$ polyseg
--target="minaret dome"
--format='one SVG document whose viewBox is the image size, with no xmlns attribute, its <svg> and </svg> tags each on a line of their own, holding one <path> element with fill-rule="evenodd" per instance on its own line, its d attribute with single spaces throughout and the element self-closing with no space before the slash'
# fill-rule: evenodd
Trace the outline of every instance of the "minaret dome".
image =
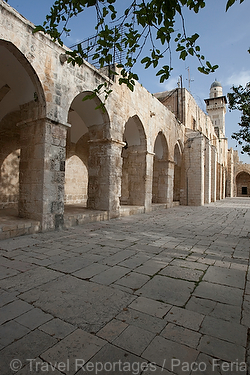
<svg viewBox="0 0 250 375">
<path fill-rule="evenodd" d="M 210 91 L 210 98 L 214 98 L 223 96 L 222 86 L 221 83 L 216 80 L 211 84 Z"/>
</svg>

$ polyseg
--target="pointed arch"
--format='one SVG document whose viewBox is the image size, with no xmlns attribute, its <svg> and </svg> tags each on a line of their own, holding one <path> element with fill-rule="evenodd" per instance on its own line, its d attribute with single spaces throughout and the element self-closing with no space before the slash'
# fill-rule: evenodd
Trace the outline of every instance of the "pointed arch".
<svg viewBox="0 0 250 375">
<path fill-rule="evenodd" d="M 138 116 L 136 115 L 129 118 L 125 125 L 124 130 L 123 140 L 126 144 L 122 152 L 122 171 L 121 192 L 121 196 L 120 200 L 121 204 L 143 206 L 145 205 L 145 193 L 146 159 L 146 155 L 147 143 L 145 131 L 142 123 Z"/>
<path fill-rule="evenodd" d="M 168 181 L 168 175 L 169 151 L 167 142 L 166 138 L 162 132 L 159 132 L 155 140 L 154 147 L 153 173 L 152 188 L 152 203 L 167 203 Z"/>
<path fill-rule="evenodd" d="M 123 139 L 128 145 L 129 147 L 134 146 L 138 147 L 139 145 L 142 150 L 146 150 L 147 144 L 146 135 L 144 127 L 138 115 L 133 115 L 135 116 L 130 117 L 126 123 L 125 125 Z"/>
<path fill-rule="evenodd" d="M 89 131 L 91 132 L 90 139 L 101 139 L 109 137 L 109 126 L 110 120 L 107 111 L 97 107 L 102 104 L 101 100 L 96 96 L 94 98 L 83 101 L 86 96 L 94 93 L 89 91 L 85 91 L 80 93 L 75 97 L 71 103 L 68 114 L 68 121 L 71 125 L 71 128 L 69 130 L 70 135 L 70 139 L 73 143 L 77 143 L 80 138 Z"/>
<path fill-rule="evenodd" d="M 0 121 L 9 113 L 20 109 L 20 107 L 25 106 L 25 113 L 29 111 L 38 118 L 45 117 L 46 113 L 46 102 L 43 88 L 38 76 L 30 63 L 18 48 L 12 43 L 8 41 L 0 39 L 0 53 L 1 57 L 0 62 L 0 80 L 1 84 L 0 91 Z"/>
<path fill-rule="evenodd" d="M 8 207 L 14 207 L 18 215 L 17 209 L 19 206 L 19 214 L 24 217 L 28 217 L 29 213 L 25 212 L 21 215 L 21 207 L 33 204 L 37 199 L 35 192 L 27 191 L 28 184 L 31 184 L 31 169 L 27 165 L 27 155 L 26 151 L 31 144 L 30 153 L 28 160 L 35 163 L 37 156 L 34 145 L 34 138 L 32 132 L 25 130 L 25 142 L 21 142 L 20 138 L 21 130 L 17 124 L 26 120 L 37 120 L 46 116 L 46 104 L 44 92 L 42 85 L 38 76 L 31 64 L 21 51 L 12 43 L 6 40 L 0 39 L 0 144 L 0 163 L 1 167 L 0 186 L 0 194 L 1 208 Z M 38 178 L 36 174 L 36 185 Z"/>
<path fill-rule="evenodd" d="M 108 188 L 103 185 L 108 185 L 108 181 L 104 184 L 102 181 L 108 177 L 107 173 L 109 166 L 105 166 L 104 159 L 108 164 L 108 158 L 105 157 L 105 153 L 104 146 L 109 138 L 110 127 L 109 125 L 110 121 L 107 111 L 101 108 L 97 108 L 102 104 L 100 100 L 97 96 L 84 101 L 82 99 L 93 92 L 85 91 L 78 94 L 73 100 L 70 106 L 68 116 L 68 123 L 72 126 L 68 129 L 67 142 L 66 182 L 65 189 L 66 196 L 64 202 L 71 204 L 76 204 L 80 203 L 84 206 L 94 209 L 105 209 L 105 207 L 100 205 L 104 202 L 102 188 Z M 108 196 L 104 199 L 108 200 Z"/>
<path fill-rule="evenodd" d="M 236 176 L 236 182 L 237 196 L 240 197 L 250 197 L 250 173 L 249 173 L 245 171 L 240 171 Z"/>
</svg>

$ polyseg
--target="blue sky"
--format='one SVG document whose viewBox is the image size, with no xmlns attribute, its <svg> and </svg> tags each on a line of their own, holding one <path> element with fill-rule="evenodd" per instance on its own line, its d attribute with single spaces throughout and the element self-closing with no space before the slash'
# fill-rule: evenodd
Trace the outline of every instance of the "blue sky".
<svg viewBox="0 0 250 375">
<path fill-rule="evenodd" d="M 136 72 L 139 76 L 139 80 L 146 89 L 153 93 L 168 90 L 177 87 L 178 76 L 182 75 L 184 86 L 189 89 L 200 107 L 205 110 L 204 99 L 209 97 L 209 90 L 212 82 L 216 79 L 222 83 L 224 96 L 229 92 L 232 85 L 244 84 L 250 81 L 250 55 L 247 51 L 250 46 L 250 31 L 249 27 L 250 1 L 246 0 L 240 5 L 239 0 L 225 13 L 226 0 L 208 0 L 206 7 L 201 10 L 198 15 L 189 11 L 185 11 L 185 21 L 187 34 L 191 35 L 196 32 L 200 35 L 199 44 L 205 57 L 214 65 L 218 63 L 219 67 L 216 72 L 207 76 L 199 73 L 197 69 L 199 65 L 195 58 L 190 57 L 184 62 L 178 59 L 173 46 L 172 51 L 172 63 L 174 69 L 170 78 L 167 82 L 160 84 L 153 69 L 144 70 L 138 63 L 136 67 Z M 9 0 L 8 4 L 12 6 L 28 19 L 35 24 L 42 24 L 54 0 Z M 65 40 L 65 44 L 69 46 L 82 40 L 94 34 L 95 15 L 93 9 L 88 9 L 86 14 L 79 17 L 70 24 L 72 30 L 71 35 Z M 231 134 L 238 129 L 239 114 L 236 111 L 229 113 L 229 110 L 226 115 L 226 135 L 228 138 L 229 147 L 241 150 L 231 138 Z M 250 163 L 250 156 L 239 154 L 241 160 L 246 163 Z M 131 2 L 127 0 L 122 0 L 122 5 L 125 6 Z M 188 70 L 190 73 L 190 82 L 188 79 Z M 178 20 L 176 24 L 176 30 L 179 26 Z M 120 4 L 121 0 L 117 2 Z"/>
</svg>

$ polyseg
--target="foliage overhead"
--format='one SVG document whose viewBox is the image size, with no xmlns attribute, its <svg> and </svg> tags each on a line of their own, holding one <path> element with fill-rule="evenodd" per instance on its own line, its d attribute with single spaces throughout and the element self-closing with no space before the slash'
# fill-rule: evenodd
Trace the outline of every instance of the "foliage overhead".
<svg viewBox="0 0 250 375">
<path fill-rule="evenodd" d="M 186 32 L 183 12 L 184 8 L 196 13 L 206 5 L 206 0 L 126 0 L 126 7 L 121 15 L 118 14 L 118 9 L 123 0 L 56 0 L 43 24 L 35 28 L 35 32 L 42 31 L 50 35 L 53 40 L 62 44 L 62 35 L 71 31 L 68 25 L 71 18 L 91 7 L 95 7 L 96 15 L 96 25 L 97 49 L 94 58 L 102 66 L 111 65 L 114 46 L 119 51 L 125 51 L 125 62 L 120 64 L 121 72 L 119 80 L 120 84 L 125 83 L 133 92 L 135 81 L 139 78 L 132 70 L 139 57 L 145 68 L 152 66 L 155 68 L 160 67 L 156 74 L 162 83 L 168 79 L 172 70 L 170 42 L 174 41 L 176 50 L 180 59 L 185 60 L 189 55 L 197 57 L 199 64 L 198 70 L 206 75 L 214 71 L 219 67 L 208 62 L 200 51 L 200 46 L 196 44 L 199 37 L 198 33 L 188 36 Z M 80 43 L 72 52 L 67 52 L 69 56 L 68 62 L 81 65 L 86 57 L 86 50 L 84 52 Z M 174 26 L 178 15 L 181 19 L 182 31 L 177 33 Z M 146 56 L 142 56 L 145 45 L 150 42 L 150 51 Z M 237 0 L 227 0 L 226 5 L 227 11 Z M 160 63 L 165 57 L 168 52 L 168 64 Z M 121 34 L 121 24 L 125 31 Z"/>
<path fill-rule="evenodd" d="M 229 103 L 229 109 L 232 110 L 238 109 L 241 113 L 241 116 L 239 124 L 240 128 L 238 132 L 233 133 L 232 138 L 235 139 L 242 148 L 241 153 L 246 153 L 250 156 L 250 82 L 244 87 L 241 85 L 232 87 L 232 92 L 227 94 Z M 248 51 L 250 54 L 250 49 Z"/>
</svg>

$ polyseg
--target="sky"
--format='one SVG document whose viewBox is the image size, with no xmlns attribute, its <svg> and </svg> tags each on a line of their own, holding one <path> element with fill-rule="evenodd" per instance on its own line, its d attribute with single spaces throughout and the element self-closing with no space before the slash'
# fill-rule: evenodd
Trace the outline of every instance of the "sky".
<svg viewBox="0 0 250 375">
<path fill-rule="evenodd" d="M 218 63 L 219 67 L 214 74 L 204 75 L 197 70 L 199 64 L 196 58 L 189 56 L 186 61 L 180 60 L 172 45 L 172 60 L 173 70 L 169 80 L 161 84 L 155 75 L 156 71 L 152 69 L 145 70 L 139 62 L 135 65 L 135 72 L 139 77 L 139 81 L 149 92 L 154 93 L 173 89 L 177 86 L 178 78 L 182 75 L 183 86 L 189 90 L 202 110 L 206 110 L 204 99 L 208 98 L 211 84 L 216 79 L 222 84 L 224 96 L 228 93 L 233 85 L 244 85 L 250 81 L 250 55 L 247 51 L 250 47 L 250 30 L 249 26 L 250 0 L 246 0 L 240 5 L 239 0 L 226 12 L 226 0 L 206 0 L 206 6 L 197 14 L 184 9 L 186 33 L 191 35 L 197 32 L 200 36 L 198 43 L 201 48 L 202 53 L 213 66 Z M 54 1 L 50 0 L 8 0 L 8 4 L 15 8 L 21 14 L 36 25 L 42 24 Z M 71 31 L 70 36 L 64 39 L 65 45 L 70 46 L 94 34 L 95 14 L 93 9 L 88 8 L 86 13 L 79 16 L 70 23 Z M 226 136 L 228 140 L 228 146 L 239 151 L 240 160 L 246 163 L 250 163 L 250 156 L 240 154 L 241 148 L 231 137 L 232 133 L 239 130 L 238 123 L 241 119 L 238 111 L 227 112 L 226 118 Z M 125 6 L 131 2 L 130 0 L 118 0 L 118 4 Z M 179 32 L 180 22 L 176 19 L 176 31 Z M 163 63 L 168 63 L 167 57 Z"/>
</svg>

